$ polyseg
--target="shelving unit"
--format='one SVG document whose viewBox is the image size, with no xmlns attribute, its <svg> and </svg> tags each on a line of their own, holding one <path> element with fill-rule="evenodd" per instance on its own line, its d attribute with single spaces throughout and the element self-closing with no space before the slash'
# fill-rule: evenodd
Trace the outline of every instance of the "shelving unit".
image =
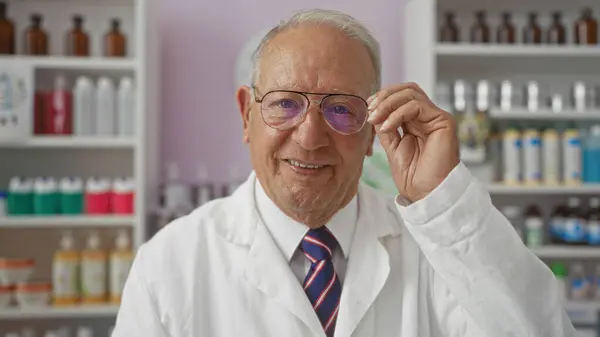
<svg viewBox="0 0 600 337">
<path fill-rule="evenodd" d="M 412 0 L 407 2 L 404 15 L 404 31 L 419 33 L 405 35 L 404 73 L 406 80 L 417 82 L 429 96 L 443 107 L 449 107 L 446 98 L 448 85 L 459 79 L 472 86 L 481 80 L 487 80 L 492 86 L 492 93 L 496 92 L 500 83 L 505 80 L 511 81 L 516 92 L 521 93 L 521 88 L 529 81 L 534 80 L 540 83 L 541 101 L 543 105 L 551 94 L 562 94 L 565 108 L 569 109 L 571 86 L 575 81 L 582 81 L 589 85 L 600 86 L 600 45 L 576 46 L 573 42 L 573 22 L 578 19 L 582 7 L 592 7 L 595 19 L 600 20 L 600 3 L 594 0 L 574 0 L 566 2 L 559 0 L 506 0 L 502 1 L 484 0 Z M 600 184 L 583 184 L 579 186 L 506 186 L 492 182 L 494 168 L 488 163 L 469 164 L 474 175 L 487 185 L 493 201 L 498 208 L 509 205 L 526 207 L 534 203 L 541 206 L 544 215 L 549 215 L 556 204 L 565 202 L 568 196 L 578 196 L 587 206 L 587 198 L 600 196 Z M 546 125 L 551 123 L 585 125 L 600 123 L 600 106 L 585 112 L 564 110 L 560 113 L 554 113 L 548 109 L 533 113 L 518 107 L 509 112 L 503 112 L 493 106 L 487 114 L 491 122 L 500 127 L 513 123 L 517 125 Z M 559 46 L 543 45 L 525 45 L 521 42 L 522 32 L 529 12 L 539 13 L 539 24 L 544 31 L 550 24 L 550 14 L 555 11 L 563 13 L 562 23 L 567 29 L 567 40 L 565 45 Z M 485 10 L 487 23 L 490 29 L 490 39 L 494 41 L 502 12 L 512 13 L 512 22 L 515 27 L 517 43 L 510 45 L 469 43 L 469 30 L 474 21 L 474 15 L 477 10 Z M 589 269 L 600 262 L 600 247 L 572 247 L 547 245 L 533 251 L 539 257 L 545 261 L 582 261 Z M 438 43 L 438 31 L 445 11 L 453 12 L 460 30 L 460 44 Z M 566 305 L 570 312 L 588 311 L 596 322 L 591 326 L 595 331 L 600 325 L 597 318 L 600 313 L 600 301 L 586 302 L 570 302 Z"/>
<path fill-rule="evenodd" d="M 17 55 L 0 55 L 0 66 L 18 65 L 32 70 L 32 78 L 36 90 L 51 90 L 55 76 L 63 75 L 71 89 L 77 76 L 87 76 L 95 83 L 101 77 L 107 77 L 116 85 L 121 78 L 126 76 L 133 79 L 135 90 L 134 137 L 94 137 L 33 135 L 24 139 L 0 140 L 0 190 L 7 190 L 9 179 L 15 176 L 28 177 L 49 176 L 59 178 L 70 176 L 86 179 L 90 177 L 132 177 L 135 181 L 135 213 L 131 215 L 81 216 L 22 216 L 0 217 L 0 257 L 18 258 L 25 257 L 34 259 L 36 263 L 33 279 L 50 282 L 52 273 L 52 257 L 64 230 L 73 231 L 77 249 L 83 248 L 88 234 L 92 231 L 99 233 L 104 249 L 113 249 L 116 232 L 125 229 L 130 233 L 134 251 L 147 240 L 147 216 L 153 201 L 157 199 L 160 139 L 159 45 L 156 0 L 117 0 L 108 2 L 96 0 L 75 1 L 67 0 L 5 0 L 7 4 L 8 16 L 16 25 Z M 19 331 L 28 320 L 66 319 L 76 326 L 79 319 L 114 318 L 119 307 L 107 304 L 102 306 L 63 308 L 18 308 L 0 309 L 0 336 L 9 331 Z M 43 14 L 42 26 L 49 36 L 49 56 L 23 56 L 24 30 L 29 26 L 31 13 Z M 72 18 L 76 13 L 84 17 L 84 29 L 90 38 L 91 57 L 70 57 L 64 55 L 65 35 L 73 27 Z M 112 17 L 120 19 L 122 32 L 127 36 L 127 56 L 122 58 L 108 58 L 103 55 L 103 38 L 109 29 Z M 28 97 L 33 97 L 33 92 L 27 92 Z"/>
<path fill-rule="evenodd" d="M 0 62 L 4 62 L 17 61 L 29 64 L 35 68 L 42 69 L 73 70 L 89 70 L 112 71 L 133 71 L 137 68 L 137 63 L 135 59 L 120 59 L 101 57 L 79 57 L 57 56 L 37 57 L 17 55 L 19 56 L 4 56 L 0 55 Z"/>
<path fill-rule="evenodd" d="M 134 149 L 136 145 L 135 139 L 131 138 L 118 138 L 96 137 L 80 137 L 74 136 L 70 137 L 66 136 L 36 136 L 21 142 L 7 143 L 0 143 L 0 148 L 15 148 L 24 149 L 31 148 L 35 149 L 44 148 L 71 149 Z"/>
<path fill-rule="evenodd" d="M 564 110 L 557 113 L 547 110 L 542 110 L 535 112 L 530 112 L 523 109 L 513 109 L 510 111 L 503 111 L 496 109 L 491 109 L 487 115 L 492 119 L 497 120 L 513 120 L 536 121 L 600 121 L 600 110 L 591 110 L 583 112 L 579 112 L 570 110 Z"/>
<path fill-rule="evenodd" d="M 5 228 L 14 228 L 12 229 L 25 228 L 48 229 L 69 227 L 74 228 L 107 227 L 134 227 L 137 219 L 133 216 L 123 216 L 111 215 L 109 216 L 22 216 L 0 217 L 0 229 Z"/>
<path fill-rule="evenodd" d="M 559 245 L 555 246 L 545 246 L 531 250 L 539 257 L 545 259 L 597 259 L 600 254 L 600 247 L 590 247 L 566 246 L 562 246 Z"/>
<path fill-rule="evenodd" d="M 544 185 L 536 186 L 517 186 L 497 184 L 489 184 L 488 189 L 489 193 L 493 195 L 576 195 L 600 195 L 600 184 L 585 184 L 578 186 L 542 186 Z"/>
<path fill-rule="evenodd" d="M 453 56 L 460 57 L 494 57 L 494 58 L 511 56 L 545 58 L 565 58 L 570 59 L 593 58 L 600 57 L 600 46 L 554 46 L 544 45 L 536 46 L 519 44 L 513 45 L 475 45 L 467 43 L 452 44 L 444 43 L 437 43 L 435 46 L 435 53 L 440 57 L 449 57 Z"/>
<path fill-rule="evenodd" d="M 115 317 L 118 311 L 118 306 L 112 305 L 108 305 L 104 306 L 83 306 L 60 308 L 50 307 L 28 308 L 22 308 L 0 309 L 0 321 L 5 320 L 21 320 L 44 319 L 79 319 L 86 318 L 109 317 Z"/>
</svg>

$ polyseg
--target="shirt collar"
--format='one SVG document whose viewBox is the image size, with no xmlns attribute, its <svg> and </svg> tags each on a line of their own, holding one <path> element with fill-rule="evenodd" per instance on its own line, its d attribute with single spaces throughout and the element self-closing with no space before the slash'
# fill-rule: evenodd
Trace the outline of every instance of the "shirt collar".
<svg viewBox="0 0 600 337">
<path fill-rule="evenodd" d="M 303 224 L 294 220 L 281 211 L 275 204 L 266 194 L 259 181 L 256 178 L 255 189 L 255 196 L 257 209 L 262 219 L 269 231 L 278 247 L 288 262 L 290 262 L 301 241 L 308 231 L 310 229 Z M 335 237 L 346 259 L 348 258 L 358 218 L 358 204 L 357 197 L 355 197 L 343 208 L 336 213 L 325 226 L 328 228 Z"/>
</svg>

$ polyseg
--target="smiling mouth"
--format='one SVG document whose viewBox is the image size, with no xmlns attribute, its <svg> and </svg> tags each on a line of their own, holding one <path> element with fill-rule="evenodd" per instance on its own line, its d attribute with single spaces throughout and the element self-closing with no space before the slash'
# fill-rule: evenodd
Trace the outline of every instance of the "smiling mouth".
<svg viewBox="0 0 600 337">
<path fill-rule="evenodd" d="M 285 161 L 289 164 L 294 167 L 305 169 L 314 169 L 314 170 L 322 168 L 329 166 L 330 165 L 312 164 L 306 163 L 290 159 L 286 159 Z"/>
</svg>

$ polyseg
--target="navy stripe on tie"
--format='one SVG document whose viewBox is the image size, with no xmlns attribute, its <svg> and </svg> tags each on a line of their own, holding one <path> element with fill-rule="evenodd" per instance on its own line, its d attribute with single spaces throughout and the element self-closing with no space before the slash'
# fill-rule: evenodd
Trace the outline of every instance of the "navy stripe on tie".
<svg viewBox="0 0 600 337">
<path fill-rule="evenodd" d="M 332 255 L 334 250 L 337 245 L 337 241 L 330 231 L 323 227 L 318 229 L 310 230 L 303 239 L 301 244 L 301 248 L 305 255 L 311 262 L 311 267 L 303 283 L 304 289 L 325 331 L 327 336 L 333 336 L 338 313 L 341 294 L 341 284 L 334 270 L 332 259 Z"/>
</svg>

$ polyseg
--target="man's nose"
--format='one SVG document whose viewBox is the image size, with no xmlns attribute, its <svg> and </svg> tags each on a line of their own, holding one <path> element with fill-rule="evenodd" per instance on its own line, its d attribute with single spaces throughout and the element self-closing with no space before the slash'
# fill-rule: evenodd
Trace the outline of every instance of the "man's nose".
<svg viewBox="0 0 600 337">
<path fill-rule="evenodd" d="M 308 151 L 316 150 L 322 147 L 329 145 L 330 141 L 330 129 L 324 119 L 320 110 L 320 101 L 311 101 L 309 108 L 303 121 L 297 125 L 292 135 L 292 139 L 298 144 Z"/>
</svg>

